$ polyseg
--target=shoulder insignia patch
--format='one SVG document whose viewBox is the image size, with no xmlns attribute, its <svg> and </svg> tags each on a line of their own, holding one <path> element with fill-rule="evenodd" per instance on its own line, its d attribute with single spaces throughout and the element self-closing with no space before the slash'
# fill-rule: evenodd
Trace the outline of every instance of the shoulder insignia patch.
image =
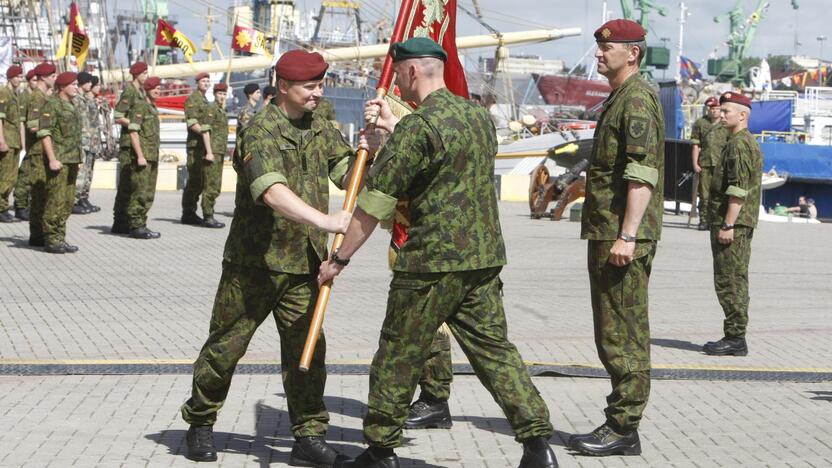
<svg viewBox="0 0 832 468">
<path fill-rule="evenodd" d="M 634 119 L 629 123 L 628 130 L 629 134 L 632 138 L 637 139 L 641 138 L 645 133 L 647 129 L 647 125 L 645 121 L 640 119 Z"/>
</svg>

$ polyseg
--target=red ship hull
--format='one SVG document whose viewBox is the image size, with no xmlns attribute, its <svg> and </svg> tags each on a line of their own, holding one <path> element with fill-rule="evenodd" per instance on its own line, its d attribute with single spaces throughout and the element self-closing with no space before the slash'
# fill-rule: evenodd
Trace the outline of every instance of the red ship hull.
<svg viewBox="0 0 832 468">
<path fill-rule="evenodd" d="M 540 76 L 535 75 L 538 89 L 546 104 L 550 105 L 573 106 L 579 106 L 589 110 L 603 102 L 612 90 L 607 81 L 591 80 L 584 78 L 573 76 L 548 75 Z"/>
</svg>

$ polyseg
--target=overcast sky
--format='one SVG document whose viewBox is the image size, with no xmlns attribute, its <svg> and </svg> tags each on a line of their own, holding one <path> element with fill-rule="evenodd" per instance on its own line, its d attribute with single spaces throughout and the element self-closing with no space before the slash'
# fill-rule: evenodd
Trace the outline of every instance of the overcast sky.
<svg viewBox="0 0 832 468">
<path fill-rule="evenodd" d="M 485 21 L 502 33 L 530 29 L 580 27 L 583 31 L 581 36 L 542 44 L 511 47 L 512 52 L 534 54 L 553 59 L 564 59 L 570 67 L 593 45 L 592 33 L 601 24 L 603 0 L 479 0 Z M 800 8 L 793 11 L 790 0 L 769 0 L 770 5 L 759 27 L 749 55 L 762 56 L 769 54 L 799 54 L 817 57 L 821 51 L 817 36 L 829 32 L 831 0 L 796 0 Z M 712 17 L 726 13 L 733 7 L 737 0 L 690 0 L 686 2 L 689 10 L 685 31 L 685 55 L 697 62 L 704 62 L 716 47 L 720 56 L 727 52 L 723 45 L 729 31 L 727 20 L 716 24 Z M 205 22 L 197 17 L 198 12 L 204 14 L 208 3 L 221 8 L 220 14 L 225 15 L 227 8 L 234 3 L 230 0 L 169 0 L 170 13 L 179 19 L 179 26 L 196 44 L 205 32 Z M 668 14 L 664 17 L 652 13 L 652 27 L 647 42 L 652 45 L 661 45 L 661 38 L 668 38 L 671 51 L 675 57 L 679 36 L 679 1 L 656 0 L 668 9 Z M 384 11 L 392 14 L 394 0 L 363 0 L 362 15 L 366 21 L 376 21 Z M 458 14 L 458 35 L 481 34 L 489 32 L 461 11 Z M 213 29 L 214 36 L 226 51 L 230 41 L 225 24 L 227 18 L 223 15 Z M 296 5 L 303 10 L 318 10 L 320 0 L 296 0 Z M 739 0 L 748 17 L 760 0 Z M 620 1 L 609 1 L 612 18 L 621 17 Z M 825 41 L 824 56 L 832 56 L 832 43 Z M 473 0 L 459 0 L 459 5 L 473 10 Z M 494 51 L 479 51 L 469 55 L 492 55 Z M 116 0 L 120 7 L 126 8 L 129 0 Z M 801 44 L 795 49 L 795 31 Z"/>
</svg>

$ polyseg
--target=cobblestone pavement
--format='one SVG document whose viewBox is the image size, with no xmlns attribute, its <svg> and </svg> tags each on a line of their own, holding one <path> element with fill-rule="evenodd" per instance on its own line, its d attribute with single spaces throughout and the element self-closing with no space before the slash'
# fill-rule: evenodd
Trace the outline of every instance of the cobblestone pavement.
<svg viewBox="0 0 832 468">
<path fill-rule="evenodd" d="M 91 199 L 105 208 L 98 214 L 70 217 L 67 240 L 80 246 L 79 254 L 55 256 L 27 247 L 28 229 L 25 223 L 0 224 L 0 370 L 12 364 L 187 363 L 194 359 L 205 338 L 227 229 L 215 230 L 179 225 L 181 193 L 159 192 L 148 225 L 164 234 L 160 240 L 140 241 L 109 234 L 113 191 L 95 191 Z M 722 314 L 713 292 L 707 234 L 683 227 L 686 218 L 668 216 L 653 271 L 650 299 L 654 365 L 665 368 L 832 372 L 829 311 L 832 300 L 832 253 L 826 243 L 832 236 L 830 225 L 761 224 L 755 235 L 751 269 L 750 356 L 715 358 L 699 353 L 702 342 L 721 337 Z M 562 466 L 832 466 L 832 381 L 790 383 L 788 373 L 769 381 L 656 380 L 642 429 L 644 457 L 577 458 L 556 446 Z M 190 464 L 181 455 L 185 427 L 176 412 L 189 390 L 188 375 L 62 376 L 0 376 L 0 428 L 0 466 L 161 466 Z M 503 272 L 510 337 L 528 362 L 596 366 L 585 261 L 585 242 L 579 241 L 577 223 L 529 220 L 525 203 L 500 203 L 510 263 Z M 516 466 L 521 452 L 490 396 L 473 376 L 456 376 L 451 404 L 455 423 L 452 430 L 410 431 L 408 445 L 400 451 L 408 466 Z M 367 363 L 375 350 L 390 277 L 386 264 L 387 235 L 379 230 L 336 283 L 326 320 L 329 363 L 333 364 Z M 291 443 L 279 377 L 263 375 L 238 375 L 216 428 L 222 451 L 220 464 L 227 466 L 261 466 L 286 463 Z M 601 412 L 609 385 L 605 379 L 537 377 L 535 382 L 551 407 L 553 425 L 560 431 L 552 442 L 562 446 L 564 434 L 591 430 L 603 420 Z M 360 418 L 366 398 L 366 375 L 330 375 L 326 392 L 333 417 L 330 438 L 349 455 L 361 450 Z M 257 332 L 244 362 L 274 362 L 277 358 L 277 332 L 269 322 Z M 218 201 L 218 218 L 229 223 L 234 199 L 226 193 Z M 457 348 L 454 361 L 465 362 Z"/>
</svg>

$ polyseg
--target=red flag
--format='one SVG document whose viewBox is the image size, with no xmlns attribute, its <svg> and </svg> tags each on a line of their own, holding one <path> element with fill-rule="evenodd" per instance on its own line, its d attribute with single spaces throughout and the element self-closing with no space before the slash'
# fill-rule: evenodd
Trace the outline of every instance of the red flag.
<svg viewBox="0 0 832 468">
<path fill-rule="evenodd" d="M 160 46 L 173 47 L 172 40 L 173 34 L 177 31 L 173 27 L 162 19 L 158 19 L 157 25 L 157 29 L 155 41 L 155 45 Z"/>
<path fill-rule="evenodd" d="M 70 14 L 68 27 L 69 31 L 76 35 L 81 35 L 86 36 L 84 24 L 79 12 L 78 8 L 75 2 L 70 3 Z"/>
</svg>

